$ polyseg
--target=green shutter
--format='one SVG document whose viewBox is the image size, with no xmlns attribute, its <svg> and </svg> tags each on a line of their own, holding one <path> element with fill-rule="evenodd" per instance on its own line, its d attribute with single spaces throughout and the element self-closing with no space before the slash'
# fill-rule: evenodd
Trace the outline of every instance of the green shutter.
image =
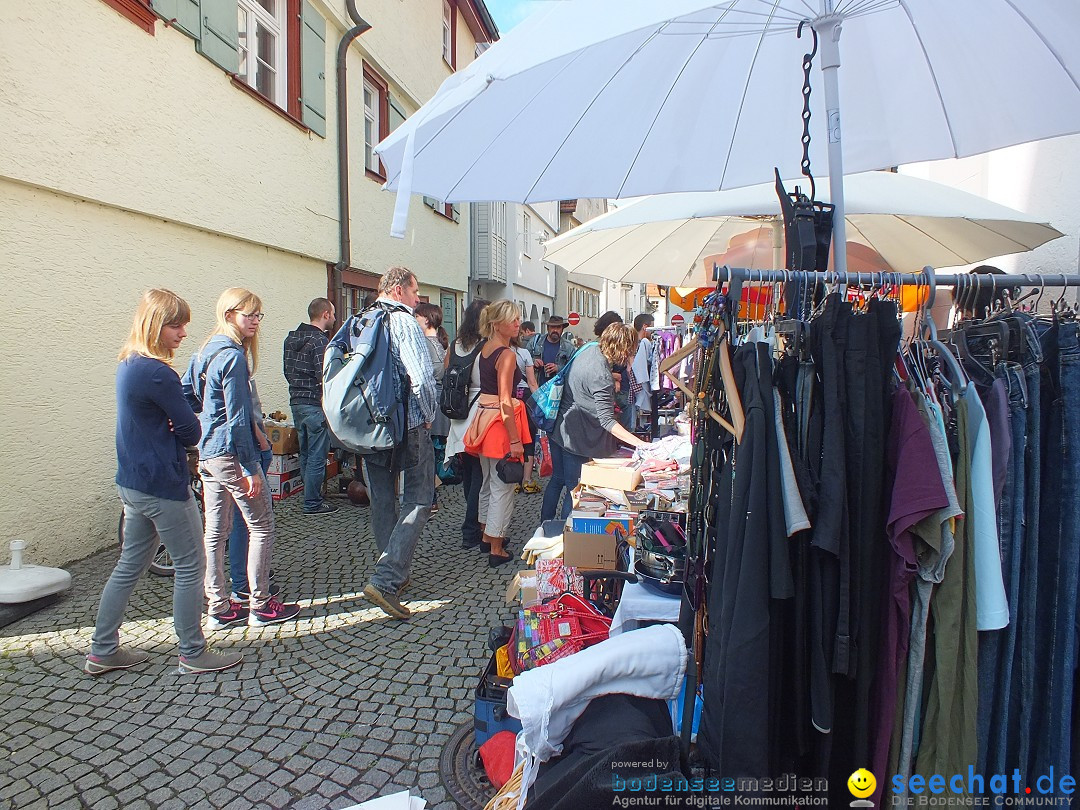
<svg viewBox="0 0 1080 810">
<path fill-rule="evenodd" d="M 195 39 L 199 38 L 199 29 L 200 13 L 199 0 L 152 0 L 153 11 L 161 18 L 179 30 Z"/>
<path fill-rule="evenodd" d="M 230 74 L 235 74 L 239 69 L 238 52 L 238 17 L 237 4 L 228 0 L 201 0 L 199 39 L 196 46 L 199 52 Z"/>
<path fill-rule="evenodd" d="M 432 197 L 424 196 L 423 199 L 423 204 L 428 207 L 434 210 L 437 210 L 440 204 L 439 201 Z"/>
<path fill-rule="evenodd" d="M 389 132 L 392 132 L 406 120 L 406 115 L 402 106 L 398 100 L 391 94 L 389 94 L 389 122 Z"/>
<path fill-rule="evenodd" d="M 307 0 L 303 0 L 301 17 L 302 21 L 301 64 L 301 96 L 302 120 L 311 130 L 324 137 L 326 133 L 326 98 L 325 81 L 326 59 L 325 49 L 326 39 L 326 24 L 324 19 Z"/>
</svg>

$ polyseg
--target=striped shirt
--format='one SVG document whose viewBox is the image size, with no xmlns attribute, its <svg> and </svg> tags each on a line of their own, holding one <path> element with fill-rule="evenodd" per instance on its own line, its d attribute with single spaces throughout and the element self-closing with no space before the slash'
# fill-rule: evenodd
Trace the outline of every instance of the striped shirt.
<svg viewBox="0 0 1080 810">
<path fill-rule="evenodd" d="M 378 302 L 389 307 L 391 341 L 398 360 L 402 363 L 411 381 L 411 395 L 409 399 L 408 429 L 433 421 L 438 405 L 434 369 L 429 352 L 427 339 L 409 307 L 388 297 L 379 297 Z"/>
</svg>

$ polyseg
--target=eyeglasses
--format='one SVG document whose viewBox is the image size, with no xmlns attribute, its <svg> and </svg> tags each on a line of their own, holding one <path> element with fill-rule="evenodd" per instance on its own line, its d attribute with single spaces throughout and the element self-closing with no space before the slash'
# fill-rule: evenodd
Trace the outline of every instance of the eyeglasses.
<svg viewBox="0 0 1080 810">
<path fill-rule="evenodd" d="M 265 317 L 265 313 L 261 312 L 255 313 L 247 313 L 234 309 L 228 311 L 232 312 L 236 312 L 240 315 L 250 320 L 254 320 L 260 322 Z"/>
</svg>

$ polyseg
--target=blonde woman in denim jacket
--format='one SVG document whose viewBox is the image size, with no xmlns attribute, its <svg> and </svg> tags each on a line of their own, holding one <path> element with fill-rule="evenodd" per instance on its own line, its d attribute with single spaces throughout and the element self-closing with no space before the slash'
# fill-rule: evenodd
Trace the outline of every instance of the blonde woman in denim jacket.
<svg viewBox="0 0 1080 810">
<path fill-rule="evenodd" d="M 204 486 L 206 570 L 205 587 L 208 604 L 208 629 L 220 629 L 245 622 L 250 626 L 262 626 L 294 619 L 299 612 L 299 605 L 283 603 L 270 593 L 269 571 L 275 530 L 271 498 L 261 463 L 261 452 L 254 426 L 254 410 L 249 382 L 258 362 L 258 329 L 263 316 L 261 299 L 244 288 L 229 288 L 219 297 L 216 308 L 216 330 L 192 359 L 183 381 L 185 394 L 199 416 L 203 434 L 199 444 L 200 472 Z M 250 592 L 249 609 L 231 600 L 224 565 L 225 543 L 231 529 L 234 502 L 240 511 L 249 531 L 247 570 Z"/>
</svg>

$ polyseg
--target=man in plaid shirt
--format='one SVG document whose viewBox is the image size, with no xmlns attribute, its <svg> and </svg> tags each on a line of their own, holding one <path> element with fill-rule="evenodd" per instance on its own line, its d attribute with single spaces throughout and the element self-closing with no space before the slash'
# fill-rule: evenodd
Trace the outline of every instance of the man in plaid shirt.
<svg viewBox="0 0 1080 810">
<path fill-rule="evenodd" d="M 369 497 L 373 531 L 380 554 L 373 575 L 363 591 L 365 597 L 395 619 L 408 619 L 411 611 L 400 602 L 399 594 L 408 582 L 413 555 L 419 534 L 429 518 L 434 491 L 435 461 L 430 429 L 437 407 L 436 385 L 427 340 L 413 314 L 413 308 L 420 302 L 415 274 L 403 267 L 392 267 L 380 280 L 378 305 L 386 307 L 390 321 L 391 351 L 402 365 L 410 380 L 408 427 L 403 471 L 389 466 L 381 455 L 368 456 L 364 465 Z M 400 512 L 395 487 L 399 471 L 404 473 Z"/>
<path fill-rule="evenodd" d="M 337 510 L 336 506 L 324 500 L 322 493 L 330 437 L 322 407 L 322 387 L 323 359 L 329 339 L 327 332 L 334 324 L 336 315 L 333 303 L 325 298 L 316 298 L 308 306 L 309 322 L 301 324 L 288 335 L 284 343 L 284 374 L 289 384 L 291 409 L 298 436 L 301 475 L 304 486 L 304 514 L 313 515 L 331 513 Z"/>
</svg>

